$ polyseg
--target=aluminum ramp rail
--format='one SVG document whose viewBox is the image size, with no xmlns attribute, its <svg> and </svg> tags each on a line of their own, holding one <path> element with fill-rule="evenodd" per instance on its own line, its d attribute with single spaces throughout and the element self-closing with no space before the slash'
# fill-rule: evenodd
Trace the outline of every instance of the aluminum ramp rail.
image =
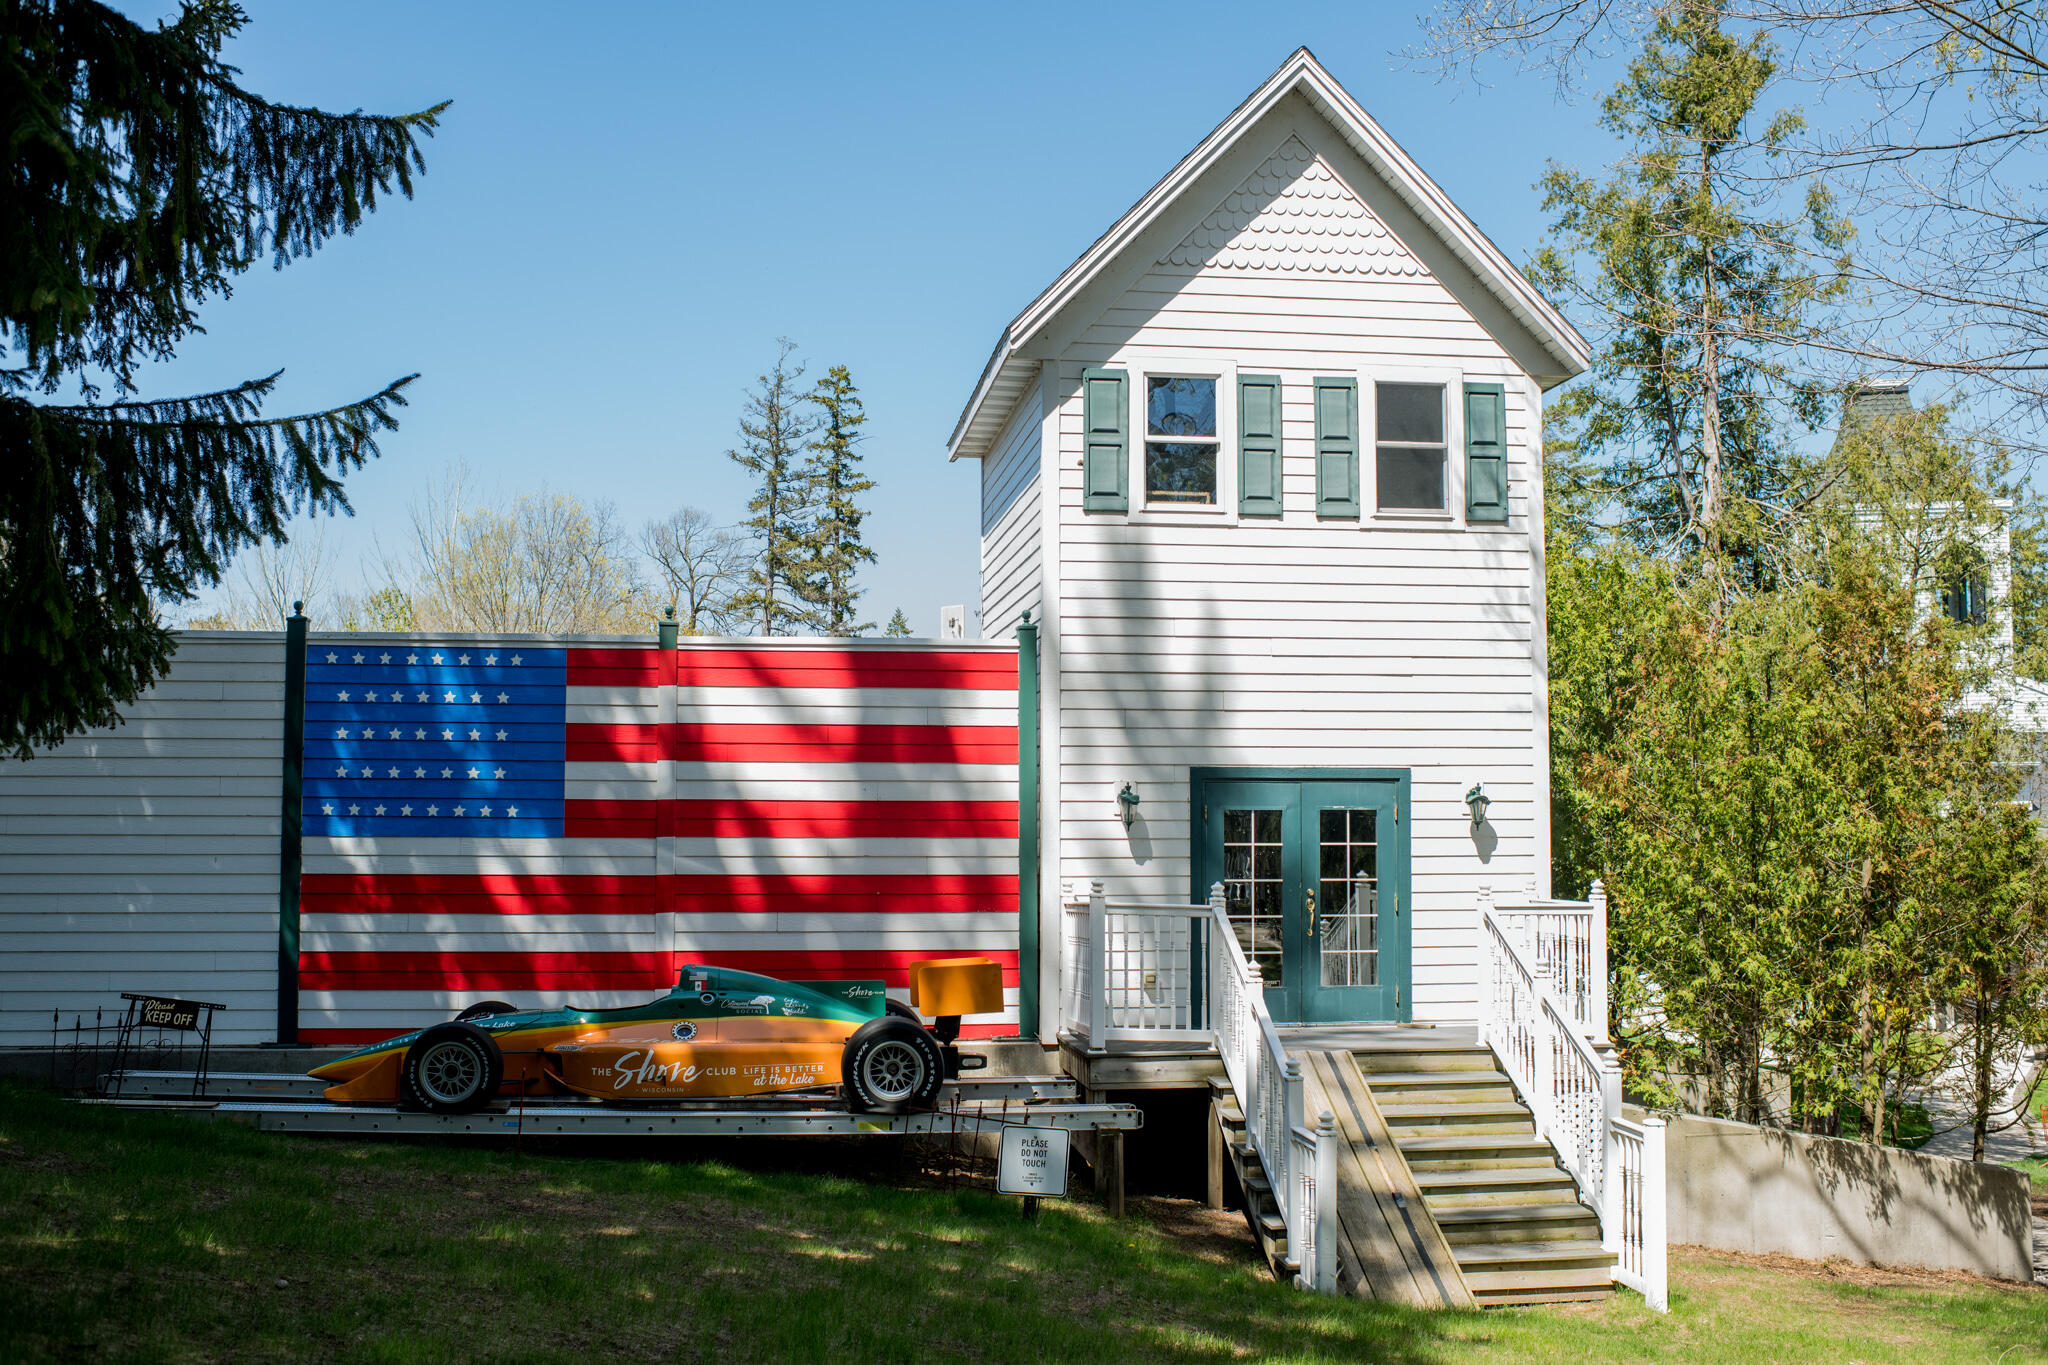
<svg viewBox="0 0 2048 1365">
<path fill-rule="evenodd" d="M 304 1073 L 209 1072 L 204 1093 L 194 1094 L 194 1072 L 185 1071 L 126 1070 L 108 1073 L 101 1081 L 103 1098 L 210 1100 L 256 1098 L 321 1100 L 327 1083 Z M 966 1075 L 945 1083 L 939 1104 L 946 1106 L 957 1096 L 960 1102 L 1079 1100 L 1078 1082 L 1067 1076 L 1008 1076 Z M 750 1103 L 753 1107 L 791 1103 L 816 1109 L 815 1099 L 783 1100 L 766 1095 Z M 663 1108 L 672 1103 L 729 1107 L 732 1101 L 663 1101 Z M 556 1097 L 550 1103 L 583 1103 L 571 1097 Z"/>
</svg>

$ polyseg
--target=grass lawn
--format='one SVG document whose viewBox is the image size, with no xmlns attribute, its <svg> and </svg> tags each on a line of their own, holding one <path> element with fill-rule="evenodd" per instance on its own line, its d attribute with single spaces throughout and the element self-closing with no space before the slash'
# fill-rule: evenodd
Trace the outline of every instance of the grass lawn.
<svg viewBox="0 0 2048 1365">
<path fill-rule="evenodd" d="M 0 1361 L 335 1361 L 884 1360 L 1323 1360 L 2048 1361 L 2048 1291 L 1951 1277 L 1891 1276 L 1699 1253 L 1674 1253 L 1674 1312 L 1652 1315 L 1632 1293 L 1592 1307 L 1432 1314 L 1308 1295 L 1274 1283 L 1251 1260 L 1240 1220 L 1165 1201 L 1133 1201 L 1138 1216 L 1117 1224 L 1086 1203 L 1051 1204 L 1029 1224 L 1012 1201 L 977 1192 L 913 1187 L 885 1143 L 780 1149 L 780 1168 L 757 1148 L 744 1162 L 583 1152 L 570 1154 L 281 1138 L 214 1123 L 75 1107 L 34 1091 L 0 1088 Z"/>
</svg>

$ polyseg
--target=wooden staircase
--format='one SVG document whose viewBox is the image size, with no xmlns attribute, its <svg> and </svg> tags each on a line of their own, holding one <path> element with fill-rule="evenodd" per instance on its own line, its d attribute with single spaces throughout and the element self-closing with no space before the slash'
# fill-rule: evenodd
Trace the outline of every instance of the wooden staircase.
<svg viewBox="0 0 2048 1365">
<path fill-rule="evenodd" d="M 1449 1245 L 1472 1296 L 1482 1306 L 1600 1299 L 1611 1295 L 1614 1256 L 1603 1247 L 1597 1214 L 1579 1202 L 1575 1180 L 1560 1167 L 1550 1143 L 1536 1136 L 1532 1117 L 1488 1049 L 1475 1043 L 1435 1039 L 1423 1030 L 1376 1032 L 1353 1043 L 1349 1049 L 1432 1216 Z"/>
</svg>

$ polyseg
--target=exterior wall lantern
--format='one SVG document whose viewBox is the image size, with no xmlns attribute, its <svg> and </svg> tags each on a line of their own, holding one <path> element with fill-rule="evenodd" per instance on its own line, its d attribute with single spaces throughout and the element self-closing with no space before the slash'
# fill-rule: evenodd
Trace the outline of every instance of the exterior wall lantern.
<svg viewBox="0 0 2048 1365">
<path fill-rule="evenodd" d="M 1125 829 L 1129 829 L 1134 821 L 1136 809 L 1141 800 L 1134 781 L 1126 781 L 1119 790 L 1115 797 L 1118 815 Z"/>
<path fill-rule="evenodd" d="M 1465 795 L 1464 801 L 1471 813 L 1472 826 L 1476 830 L 1485 825 L 1486 813 L 1491 803 L 1489 798 L 1484 792 L 1482 784 L 1475 783 Z"/>
</svg>

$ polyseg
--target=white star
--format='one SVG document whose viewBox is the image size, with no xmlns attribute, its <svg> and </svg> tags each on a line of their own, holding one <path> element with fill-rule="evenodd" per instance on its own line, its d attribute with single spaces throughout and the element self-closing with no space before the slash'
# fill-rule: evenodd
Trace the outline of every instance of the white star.
<svg viewBox="0 0 2048 1365">
<path fill-rule="evenodd" d="M 468 732 L 468 736 L 472 741 L 481 739 L 481 732 L 473 728 Z"/>
<path fill-rule="evenodd" d="M 391 657 L 390 654 L 388 652 L 380 654 L 379 659 L 380 664 L 389 665 Z"/>
<path fill-rule="evenodd" d="M 472 704 L 481 704 L 482 700 L 481 693 L 471 692 L 469 699 Z"/>
<path fill-rule="evenodd" d="M 430 698 L 428 693 L 422 691 L 417 694 L 416 698 L 419 703 L 424 704 L 428 702 Z"/>
<path fill-rule="evenodd" d="M 458 663 L 465 666 L 469 664 L 469 655 L 463 654 L 458 657 Z"/>
<path fill-rule="evenodd" d="M 509 700 L 509 695 L 501 691 L 497 696 L 497 701 L 501 704 L 506 704 Z"/>
<path fill-rule="evenodd" d="M 338 662 L 338 658 L 337 654 L 333 652 L 329 652 L 326 656 L 326 662 L 331 664 Z"/>
<path fill-rule="evenodd" d="M 408 665 L 416 665 L 419 657 L 416 652 L 408 655 L 406 661 Z"/>
<path fill-rule="evenodd" d="M 393 740 L 397 740 L 402 738 L 402 733 L 398 728 L 393 728 L 388 731 L 388 737 Z"/>
<path fill-rule="evenodd" d="M 438 814 L 438 806 L 430 804 L 426 809 L 427 816 L 434 816 Z"/>
<path fill-rule="evenodd" d="M 409 804 L 400 806 L 400 815 L 408 817 L 412 814 L 412 807 Z"/>
<path fill-rule="evenodd" d="M 360 813 L 360 807 L 355 804 L 351 804 L 348 809 L 348 813 L 353 816 Z"/>
<path fill-rule="evenodd" d="M 386 813 L 386 807 L 380 804 L 373 808 L 373 815 L 382 816 Z"/>
<path fill-rule="evenodd" d="M 441 771 L 441 778 L 446 779 L 452 776 L 452 769 L 445 767 Z"/>
<path fill-rule="evenodd" d="M 427 732 L 422 728 L 415 729 L 415 737 L 419 740 L 425 740 Z"/>
<path fill-rule="evenodd" d="M 336 739 L 344 739 L 348 738 L 348 731 L 344 728 L 336 730 Z"/>
<path fill-rule="evenodd" d="M 501 767 L 493 769 L 493 776 L 497 779 L 502 779 L 505 774 L 505 770 Z"/>
<path fill-rule="evenodd" d="M 347 701 L 351 698 L 347 690 L 342 690 L 337 693 L 337 699 L 341 701 Z"/>
<path fill-rule="evenodd" d="M 452 813 L 459 818 L 465 814 L 465 808 L 461 805 L 454 806 Z"/>
<path fill-rule="evenodd" d="M 505 812 L 508 817 L 516 817 L 518 813 L 517 805 L 507 806 Z"/>
<path fill-rule="evenodd" d="M 374 691 L 369 691 L 364 694 L 364 700 L 371 702 L 375 702 L 379 699 L 378 694 Z"/>
<path fill-rule="evenodd" d="M 348 774 L 348 769 L 344 766 L 339 766 L 336 771 L 336 775 L 339 777 L 346 777 Z"/>
<path fill-rule="evenodd" d="M 452 729 L 443 729 L 442 736 L 444 740 L 451 740 L 455 737 Z"/>
<path fill-rule="evenodd" d="M 457 701 L 457 694 L 451 691 L 444 695 L 444 700 L 449 703 L 453 703 Z"/>
<path fill-rule="evenodd" d="M 323 803 L 321 808 L 324 815 L 331 815 L 335 812 L 332 803 Z"/>
<path fill-rule="evenodd" d="M 484 655 L 484 661 L 486 665 L 495 666 L 498 657 L 494 653 Z"/>
<path fill-rule="evenodd" d="M 500 741 L 506 740 L 508 732 L 503 729 L 499 729 L 495 734 L 495 738 Z"/>
<path fill-rule="evenodd" d="M 388 776 L 392 778 L 396 778 L 400 776 L 400 769 L 393 767 L 388 770 Z"/>
<path fill-rule="evenodd" d="M 373 769 L 365 766 L 361 771 L 361 777 L 368 778 L 373 775 Z"/>
<path fill-rule="evenodd" d="M 374 728 L 365 728 L 362 732 L 362 737 L 366 739 L 374 739 Z"/>
<path fill-rule="evenodd" d="M 481 817 L 489 817 L 491 814 L 491 806 L 485 805 L 479 808 Z"/>
<path fill-rule="evenodd" d="M 521 655 L 515 654 L 510 657 L 510 663 L 514 666 L 519 666 L 521 663 Z"/>
<path fill-rule="evenodd" d="M 443 656 L 438 653 L 431 656 L 431 662 L 436 665 L 440 665 L 443 661 Z"/>
<path fill-rule="evenodd" d="M 415 774 L 416 778 L 424 778 L 426 775 L 426 770 L 422 767 L 415 767 Z"/>
<path fill-rule="evenodd" d="M 362 653 L 358 652 L 352 656 L 353 663 L 360 664 L 364 662 L 364 657 Z"/>
<path fill-rule="evenodd" d="M 478 778 L 480 775 L 478 768 L 472 767 L 467 770 L 467 776 L 472 780 Z"/>
</svg>

